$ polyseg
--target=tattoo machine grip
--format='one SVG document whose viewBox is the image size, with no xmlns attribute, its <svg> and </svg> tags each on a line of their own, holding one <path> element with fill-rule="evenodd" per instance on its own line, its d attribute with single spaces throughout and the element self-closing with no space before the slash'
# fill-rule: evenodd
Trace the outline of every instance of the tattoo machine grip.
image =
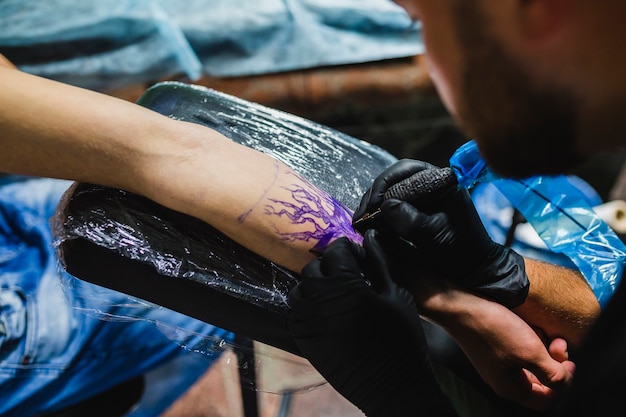
<svg viewBox="0 0 626 417">
<path fill-rule="evenodd" d="M 438 197 L 458 186 L 457 178 L 453 170 L 447 166 L 443 168 L 435 168 L 420 171 L 390 187 L 384 194 L 384 200 L 392 198 L 412 203 L 420 202 L 425 196 Z"/>
</svg>

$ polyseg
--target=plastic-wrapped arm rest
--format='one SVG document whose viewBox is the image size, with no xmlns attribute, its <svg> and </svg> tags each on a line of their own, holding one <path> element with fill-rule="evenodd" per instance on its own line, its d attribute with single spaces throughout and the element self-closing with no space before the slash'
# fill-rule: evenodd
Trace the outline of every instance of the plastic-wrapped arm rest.
<svg viewBox="0 0 626 417">
<path fill-rule="evenodd" d="M 59 256 L 67 271 L 75 277 L 182 313 L 241 335 L 293 353 L 299 353 L 286 328 L 287 293 L 297 281 L 297 276 L 238 244 L 209 225 L 190 216 L 170 210 L 143 197 L 120 190 L 86 184 L 75 184 L 65 195 L 55 217 L 55 234 Z M 200 124 L 213 128 L 232 140 L 276 157 L 349 208 L 353 210 L 377 174 L 397 160 L 382 149 L 307 120 L 205 88 L 170 82 L 155 85 L 144 94 L 138 103 L 170 117 Z"/>
</svg>

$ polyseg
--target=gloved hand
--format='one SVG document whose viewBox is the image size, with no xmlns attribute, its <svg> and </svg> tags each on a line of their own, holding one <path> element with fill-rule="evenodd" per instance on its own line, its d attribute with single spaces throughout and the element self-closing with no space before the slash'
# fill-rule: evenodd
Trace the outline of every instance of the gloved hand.
<svg viewBox="0 0 626 417">
<path fill-rule="evenodd" d="M 439 168 L 427 162 L 410 159 L 401 159 L 389 167 L 377 176 L 370 187 L 362 197 L 359 205 L 353 215 L 353 225 L 356 230 L 362 233 L 371 226 L 369 222 L 365 222 L 361 224 L 355 224 L 354 221 L 362 219 L 365 215 L 374 213 L 382 204 L 384 200 L 384 195 L 387 190 L 394 185 L 418 172 L 425 170 Z"/>
<path fill-rule="evenodd" d="M 433 168 L 430 164 L 420 161 L 405 159 L 394 164 L 378 176 L 362 199 L 353 217 L 353 221 L 380 208 L 381 212 L 376 221 L 355 226 L 362 234 L 364 227 L 381 229 L 387 237 L 390 232 L 399 239 L 385 239 L 385 250 L 392 258 L 391 263 L 407 263 L 406 259 L 393 260 L 394 254 L 406 252 L 405 247 L 407 243 L 415 249 L 415 269 L 426 268 L 443 275 L 466 289 L 499 302 L 510 308 L 516 307 L 524 302 L 529 290 L 529 282 L 525 269 L 523 257 L 508 247 L 495 243 L 487 233 L 467 190 L 457 187 L 445 192 L 439 192 L 418 207 L 408 203 L 393 199 L 384 200 L 383 195 L 389 187 L 421 170 Z"/>
<path fill-rule="evenodd" d="M 365 234 L 363 248 L 343 237 L 327 246 L 322 256 L 306 265 L 301 272 L 302 281 L 290 291 L 288 298 L 291 308 L 288 318 L 289 328 L 297 345 L 303 354 L 336 390 L 370 417 L 396 417 L 422 415 L 454 415 L 432 374 L 425 338 L 417 308 L 410 293 L 392 282 L 388 272 L 385 256 L 372 231 Z"/>
</svg>

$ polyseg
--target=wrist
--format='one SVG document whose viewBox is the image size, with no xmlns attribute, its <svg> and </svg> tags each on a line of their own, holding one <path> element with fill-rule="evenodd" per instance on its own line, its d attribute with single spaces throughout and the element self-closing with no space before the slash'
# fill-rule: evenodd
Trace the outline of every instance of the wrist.
<svg viewBox="0 0 626 417">
<path fill-rule="evenodd" d="M 203 172 L 211 165 L 215 154 L 220 153 L 220 142 L 231 142 L 217 132 L 205 127 L 191 123 L 170 119 L 164 116 L 157 115 L 153 121 L 153 128 L 141 133 L 145 137 L 140 142 L 145 144 L 133 161 L 129 164 L 134 167 L 138 174 L 126 188 L 130 191 L 140 194 L 170 208 L 189 214 L 193 211 L 196 198 L 210 190 L 197 190 L 197 181 L 204 176 Z M 180 182 L 179 178 L 186 178 L 184 182 Z M 204 181 L 205 186 L 212 182 Z"/>
<path fill-rule="evenodd" d="M 458 320 L 458 318 L 472 312 L 470 307 L 468 309 L 467 301 L 477 297 L 443 279 L 424 279 L 411 282 L 409 290 L 413 295 L 419 308 L 420 314 L 428 319 L 445 327 L 444 324 Z"/>
<path fill-rule="evenodd" d="M 467 277 L 463 284 L 467 284 L 467 288 L 482 296 L 489 298 L 509 308 L 514 308 L 524 303 L 529 292 L 530 284 L 525 268 L 524 258 L 520 255 L 510 248 L 496 244 L 495 249 L 488 258 L 485 266 L 475 273 Z"/>
</svg>

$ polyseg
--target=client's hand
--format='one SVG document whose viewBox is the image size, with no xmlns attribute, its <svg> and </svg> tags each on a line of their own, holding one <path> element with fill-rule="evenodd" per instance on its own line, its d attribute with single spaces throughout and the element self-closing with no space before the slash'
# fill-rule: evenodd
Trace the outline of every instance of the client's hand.
<svg viewBox="0 0 626 417">
<path fill-rule="evenodd" d="M 394 199 L 383 200 L 384 192 L 394 184 L 416 173 L 434 167 L 424 162 L 404 159 L 398 162 L 379 175 L 363 198 L 354 214 L 354 220 L 360 219 L 365 214 L 380 208 L 382 219 L 367 226 L 392 232 L 398 239 L 386 239 L 384 247 L 391 259 L 391 264 L 402 263 L 410 270 L 427 268 L 442 275 L 463 287 L 513 308 L 523 303 L 529 290 L 529 281 L 525 271 L 524 259 L 514 251 L 493 241 L 487 233 L 467 191 L 453 185 L 451 189 L 425 196 L 419 207 Z M 407 252 L 402 248 L 408 246 L 413 248 L 412 264 L 405 259 L 399 259 L 394 254 Z"/>
<path fill-rule="evenodd" d="M 430 415 L 431 411 L 446 415 L 453 415 L 432 374 L 425 339 L 414 299 L 409 292 L 393 283 L 390 278 L 384 254 L 374 236 L 374 230 L 365 234 L 363 248 L 345 238 L 340 238 L 328 246 L 321 257 L 306 265 L 302 271 L 302 280 L 289 294 L 291 309 L 288 319 L 290 331 L 302 353 L 336 390 L 370 417 Z"/>
<path fill-rule="evenodd" d="M 417 302 L 424 316 L 441 325 L 456 341 L 486 383 L 500 396 L 536 410 L 547 410 L 553 406 L 558 395 L 570 385 L 575 368 L 574 363 L 568 360 L 566 340 L 559 338 L 552 340 L 547 348 L 542 340 L 530 326 L 512 311 L 499 304 L 474 295 L 451 285 L 447 286 L 440 281 L 421 280 L 413 283 L 412 293 L 418 294 Z"/>
</svg>

